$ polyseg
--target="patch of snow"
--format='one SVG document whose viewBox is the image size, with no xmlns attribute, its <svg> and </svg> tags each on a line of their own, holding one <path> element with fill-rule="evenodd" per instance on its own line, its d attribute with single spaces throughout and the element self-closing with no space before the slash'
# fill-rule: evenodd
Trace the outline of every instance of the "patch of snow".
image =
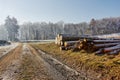
<svg viewBox="0 0 120 80">
<path fill-rule="evenodd" d="M 20 43 L 12 43 L 11 45 L 1 46 L 0 45 L 0 49 L 5 49 L 5 50 L 0 56 L 0 58 L 11 51 L 11 50 L 15 49 L 18 45 Z"/>
</svg>

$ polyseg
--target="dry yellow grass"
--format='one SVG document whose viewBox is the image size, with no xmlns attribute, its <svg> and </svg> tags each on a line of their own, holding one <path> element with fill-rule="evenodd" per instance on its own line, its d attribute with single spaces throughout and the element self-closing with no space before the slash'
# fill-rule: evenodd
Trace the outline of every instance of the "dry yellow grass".
<svg viewBox="0 0 120 80">
<path fill-rule="evenodd" d="M 48 43 L 50 44 L 31 44 L 32 46 L 42 50 L 46 52 L 59 60 L 64 63 L 80 72 L 81 70 L 85 70 L 87 72 L 92 73 L 93 70 L 94 75 L 98 75 L 102 76 L 100 78 L 103 80 L 107 80 L 105 79 L 112 80 L 120 80 L 120 54 L 115 56 L 108 55 L 104 54 L 106 55 L 97 56 L 99 55 L 94 55 L 94 53 L 88 53 L 83 50 L 79 52 L 72 52 L 71 50 L 67 51 L 61 51 L 59 50 L 59 46 L 58 46 L 53 43 Z"/>
</svg>

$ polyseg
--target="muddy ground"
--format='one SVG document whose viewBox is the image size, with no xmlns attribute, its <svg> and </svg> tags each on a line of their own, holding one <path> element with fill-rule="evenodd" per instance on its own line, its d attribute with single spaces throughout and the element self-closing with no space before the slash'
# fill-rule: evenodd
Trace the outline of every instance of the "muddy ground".
<svg viewBox="0 0 120 80">
<path fill-rule="evenodd" d="M 7 52 L 6 53 L 6 54 L 1 56 L 0 61 L 0 80 L 89 80 L 87 79 L 92 80 L 94 79 L 90 78 L 85 78 L 87 77 L 77 72 L 76 70 L 72 69 L 66 65 L 62 63 L 54 58 L 52 56 L 48 55 L 40 50 L 34 48 L 28 44 L 26 43 L 19 43 L 18 45 Z M 1 52 L 0 53 L 1 54 L 5 51 Z"/>
</svg>

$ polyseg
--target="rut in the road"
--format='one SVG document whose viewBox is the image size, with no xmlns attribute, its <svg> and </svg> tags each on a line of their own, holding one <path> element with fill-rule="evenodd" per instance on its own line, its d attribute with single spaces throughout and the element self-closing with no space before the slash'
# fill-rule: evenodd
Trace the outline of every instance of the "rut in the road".
<svg viewBox="0 0 120 80">
<path fill-rule="evenodd" d="M 44 64 L 41 59 L 37 57 L 37 54 L 35 50 L 29 46 L 28 45 L 24 45 L 23 48 L 23 56 L 22 54 L 23 58 L 21 63 L 20 70 L 22 72 L 20 72 L 18 80 L 53 80 L 53 78 L 48 74 L 47 70 L 44 65 Z"/>
<path fill-rule="evenodd" d="M 0 58 L 0 79 L 7 80 L 15 80 L 17 74 L 15 73 L 19 73 L 17 71 L 20 64 L 20 60 L 21 56 L 20 58 L 21 53 L 22 45 L 21 43 L 19 46 L 11 51 L 7 54 Z"/>
<path fill-rule="evenodd" d="M 40 59 L 42 58 L 38 57 L 37 52 L 32 48 L 26 44 L 22 45 L 21 43 L 18 47 L 11 51 L 7 54 L 1 58 L 0 59 L 0 80 L 53 80 L 52 76 L 49 75 L 46 68 L 44 62 Z"/>
<path fill-rule="evenodd" d="M 13 60 L 19 59 L 22 47 L 21 43 L 18 47 L 11 51 L 7 54 L 4 56 L 0 58 L 0 72 L 2 69 L 2 72 L 4 68 L 5 68 L 12 63 Z"/>
</svg>

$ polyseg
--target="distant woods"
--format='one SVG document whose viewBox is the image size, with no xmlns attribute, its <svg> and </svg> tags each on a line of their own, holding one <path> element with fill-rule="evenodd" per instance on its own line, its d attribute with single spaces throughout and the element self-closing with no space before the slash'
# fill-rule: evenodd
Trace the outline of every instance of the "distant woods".
<svg viewBox="0 0 120 80">
<path fill-rule="evenodd" d="M 17 19 L 14 17 L 12 17 L 12 18 L 8 16 L 6 19 L 4 24 L 2 25 L 0 25 L 0 39 L 5 40 L 15 41 L 22 40 L 39 40 L 43 39 L 41 40 L 48 39 L 54 39 L 56 35 L 62 33 L 76 35 L 80 36 L 81 35 L 99 35 L 103 34 L 118 33 L 120 32 L 120 17 L 114 18 L 105 18 L 100 20 L 90 19 L 92 20 L 88 23 L 84 22 L 75 24 L 73 23 L 65 23 L 62 21 L 56 23 L 48 22 L 50 23 L 42 22 L 31 23 L 31 22 L 24 23 L 21 25 L 19 25 Z"/>
</svg>

